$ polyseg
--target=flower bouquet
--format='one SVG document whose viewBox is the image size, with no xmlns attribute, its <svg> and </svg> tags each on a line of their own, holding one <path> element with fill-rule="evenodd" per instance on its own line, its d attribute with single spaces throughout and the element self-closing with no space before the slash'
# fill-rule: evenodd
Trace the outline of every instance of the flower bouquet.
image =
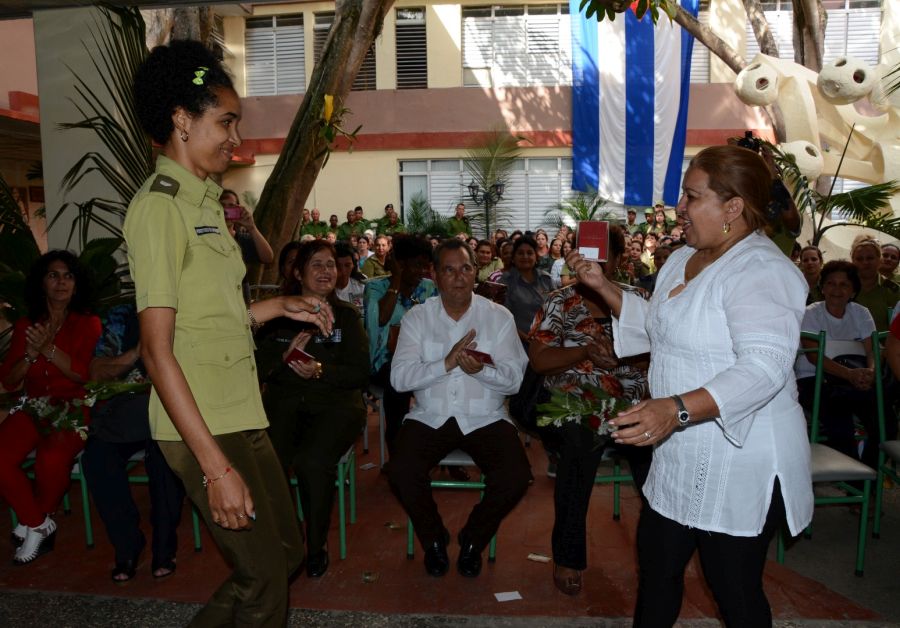
<svg viewBox="0 0 900 628">
<path fill-rule="evenodd" d="M 55 431 L 75 431 L 83 439 L 87 439 L 87 425 L 83 408 L 93 407 L 97 401 L 107 400 L 119 394 L 145 392 L 150 386 L 149 382 L 89 382 L 84 385 L 87 393 L 84 398 L 66 399 L 50 396 L 30 397 L 18 392 L 0 394 L 0 408 L 9 410 L 10 414 L 21 411 L 29 415 L 36 423 L 40 431 L 45 434 Z"/>
<path fill-rule="evenodd" d="M 550 401 L 537 405 L 538 414 L 537 425 L 541 427 L 552 425 L 561 427 L 568 422 L 576 422 L 593 433 L 599 441 L 616 429 L 607 422 L 632 405 L 629 401 L 622 397 L 623 391 L 620 382 L 612 375 L 603 375 L 600 380 L 601 386 L 566 384 L 551 391 Z"/>
</svg>

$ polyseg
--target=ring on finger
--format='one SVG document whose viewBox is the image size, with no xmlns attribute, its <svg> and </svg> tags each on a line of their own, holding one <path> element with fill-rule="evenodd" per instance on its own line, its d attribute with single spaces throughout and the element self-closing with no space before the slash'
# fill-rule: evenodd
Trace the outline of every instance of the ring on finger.
<svg viewBox="0 0 900 628">
<path fill-rule="evenodd" d="M 646 431 L 645 430 L 644 435 L 647 441 L 648 440 L 652 438 L 652 435 L 650 431 Z"/>
<path fill-rule="evenodd" d="M 312 311 L 313 314 L 318 314 L 321 310 L 321 305 L 320 303 L 316 303 L 315 307 Z"/>
<path fill-rule="evenodd" d="M 237 519 L 243 519 L 247 516 L 244 514 L 238 514 L 237 517 Z"/>
</svg>

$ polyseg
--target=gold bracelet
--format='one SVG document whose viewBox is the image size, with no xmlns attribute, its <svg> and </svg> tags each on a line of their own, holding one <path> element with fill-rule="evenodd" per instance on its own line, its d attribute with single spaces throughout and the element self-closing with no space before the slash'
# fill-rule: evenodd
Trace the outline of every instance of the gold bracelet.
<svg viewBox="0 0 900 628">
<path fill-rule="evenodd" d="M 56 346 L 54 343 L 51 347 L 50 353 L 48 357 L 47 358 L 48 362 L 52 363 L 55 357 L 56 350 Z"/>
<path fill-rule="evenodd" d="M 24 361 L 29 364 L 32 365 L 37 363 L 38 359 L 37 357 L 30 357 L 27 352 L 26 352 L 23 357 Z"/>
<path fill-rule="evenodd" d="M 247 311 L 248 317 L 252 332 L 255 332 L 261 325 L 257 320 L 252 312 L 252 309 L 248 308 Z"/>
<path fill-rule="evenodd" d="M 312 377 L 314 379 L 320 379 L 322 375 L 323 368 L 322 367 L 322 363 L 317 361 L 315 364 L 316 366 L 314 373 Z"/>
</svg>

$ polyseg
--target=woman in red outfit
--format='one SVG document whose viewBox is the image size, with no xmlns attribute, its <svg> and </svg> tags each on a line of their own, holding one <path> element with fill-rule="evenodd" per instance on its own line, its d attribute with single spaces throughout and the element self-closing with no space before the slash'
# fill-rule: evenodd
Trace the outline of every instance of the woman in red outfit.
<svg viewBox="0 0 900 628">
<path fill-rule="evenodd" d="M 56 250 L 43 255 L 31 268 L 26 282 L 25 295 L 28 314 L 15 324 L 10 351 L 0 369 L 0 381 L 7 390 L 23 389 L 28 398 L 49 397 L 64 400 L 84 398 L 89 363 L 101 331 L 100 319 L 88 312 L 90 291 L 84 269 L 71 252 Z M 85 445 L 82 437 L 76 431 L 41 428 L 26 412 L 13 413 L 0 424 L 0 497 L 13 508 L 20 522 L 13 532 L 16 564 L 26 564 L 52 549 L 57 525 L 50 517 L 69 485 L 73 460 Z M 21 468 L 21 464 L 33 449 L 36 453 L 34 486 Z"/>
</svg>

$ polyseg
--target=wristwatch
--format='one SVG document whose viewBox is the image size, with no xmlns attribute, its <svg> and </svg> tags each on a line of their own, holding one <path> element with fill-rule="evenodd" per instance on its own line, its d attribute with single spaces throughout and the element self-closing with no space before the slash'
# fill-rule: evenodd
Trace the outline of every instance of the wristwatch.
<svg viewBox="0 0 900 628">
<path fill-rule="evenodd" d="M 676 418 L 680 427 L 686 427 L 689 423 L 691 417 L 683 402 L 683 401 L 679 395 L 672 395 L 671 397 L 675 402 L 677 407 Z"/>
</svg>

